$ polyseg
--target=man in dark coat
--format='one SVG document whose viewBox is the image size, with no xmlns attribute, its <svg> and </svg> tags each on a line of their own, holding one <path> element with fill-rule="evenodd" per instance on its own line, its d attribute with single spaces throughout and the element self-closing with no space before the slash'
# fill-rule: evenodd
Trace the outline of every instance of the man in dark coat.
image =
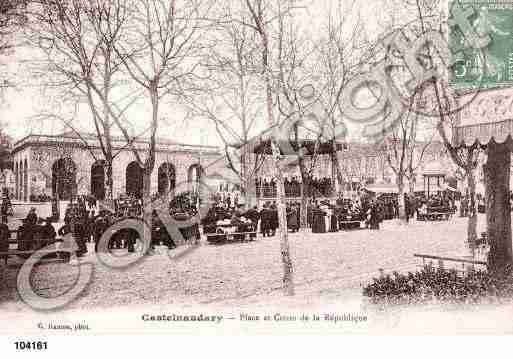
<svg viewBox="0 0 513 359">
<path fill-rule="evenodd" d="M 338 215 L 339 207 L 335 206 L 332 206 L 332 214 L 330 220 L 330 232 L 337 232 L 338 230 Z"/>
<path fill-rule="evenodd" d="M 9 208 L 8 197 L 4 196 L 2 199 L 1 212 L 1 216 L 7 216 L 8 214 Z"/>
<path fill-rule="evenodd" d="M 297 211 L 294 205 L 287 207 L 287 227 L 293 232 L 297 232 L 299 228 L 298 218 L 297 213 Z"/>
<path fill-rule="evenodd" d="M 46 219 L 45 224 L 42 226 L 41 231 L 42 238 L 46 240 L 51 242 L 55 241 L 57 235 L 51 221 L 51 217 L 47 218 Z"/>
<path fill-rule="evenodd" d="M 255 207 L 249 209 L 243 216 L 246 218 L 247 218 L 252 221 L 255 231 L 258 225 L 258 222 L 260 218 L 260 214 L 257 208 L 257 206 L 253 206 Z"/>
<path fill-rule="evenodd" d="M 309 228 L 313 228 L 313 216 L 314 206 L 313 206 L 310 204 L 308 204 L 307 207 L 307 224 Z"/>
<path fill-rule="evenodd" d="M 271 235 L 270 234 L 270 211 L 266 204 L 264 206 L 261 212 L 260 211 L 260 216 L 261 230 L 263 237 Z"/>
<path fill-rule="evenodd" d="M 380 213 L 380 207 L 378 203 L 374 201 L 371 205 L 370 212 L 370 229 L 379 229 L 379 225 L 381 221 L 380 218 L 381 214 Z"/>
<path fill-rule="evenodd" d="M 255 207 L 249 209 L 243 216 L 249 219 L 252 223 L 252 231 L 257 231 L 258 229 L 258 223 L 260 219 L 260 214 L 257 208 L 257 206 L 253 206 Z M 256 234 L 251 234 L 251 238 L 257 237 L 256 236 Z"/>
<path fill-rule="evenodd" d="M 86 222 L 85 224 L 86 218 L 84 217 L 83 217 L 75 219 L 74 225 L 75 229 L 73 235 L 78 247 L 78 249 L 76 253 L 78 257 L 82 257 L 86 252 L 87 254 L 86 235 Z"/>
<path fill-rule="evenodd" d="M 6 214 L 1 216 L 0 231 L 0 252 L 7 252 L 9 248 L 10 233 L 7 224 L 7 218 Z M 6 266 L 7 264 L 7 255 L 2 255 L 1 254 L 0 259 L 4 259 Z"/>
<path fill-rule="evenodd" d="M 97 217 L 94 223 L 94 234 L 95 248 L 95 252 L 97 252 L 99 243 L 102 236 L 108 228 L 107 216 L 103 215 L 99 215 L 101 216 Z"/>
<path fill-rule="evenodd" d="M 34 225 L 30 224 L 27 220 L 28 219 L 23 219 L 22 221 L 22 225 L 18 228 L 17 232 L 18 244 L 18 249 L 22 251 L 29 250 L 31 250 L 33 245 L 33 241 L 34 233 L 33 229 Z"/>
<path fill-rule="evenodd" d="M 27 224 L 32 225 L 36 225 L 38 221 L 38 217 L 36 211 L 37 210 L 33 207 L 32 207 L 29 212 L 26 218 L 26 220 Z"/>
<path fill-rule="evenodd" d="M 322 210 L 317 206 L 314 206 L 312 210 L 313 223 L 312 224 L 312 233 L 324 233 L 326 232 L 326 228 L 324 216 L 325 216 L 325 212 Z"/>
<path fill-rule="evenodd" d="M 274 236 L 276 233 L 276 231 L 279 227 L 279 223 L 278 212 L 275 204 L 272 204 L 270 208 L 270 226 L 271 236 Z"/>
</svg>

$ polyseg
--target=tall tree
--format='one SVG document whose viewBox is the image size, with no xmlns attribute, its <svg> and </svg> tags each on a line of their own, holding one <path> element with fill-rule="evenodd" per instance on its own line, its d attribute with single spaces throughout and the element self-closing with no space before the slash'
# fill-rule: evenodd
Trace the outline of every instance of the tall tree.
<svg viewBox="0 0 513 359">
<path fill-rule="evenodd" d="M 359 74 L 363 67 L 370 62 L 375 47 L 368 38 L 356 1 L 349 1 L 338 0 L 330 2 L 328 9 L 327 19 L 320 29 L 315 48 L 315 67 L 317 75 L 316 85 L 320 90 L 320 100 L 326 120 L 324 126 L 328 128 L 328 139 L 332 142 L 333 149 L 331 158 L 339 186 L 342 187 L 344 182 L 343 173 L 337 152 L 337 142 L 346 140 L 346 125 L 344 121 L 343 106 L 341 100 L 348 83 Z"/>
<path fill-rule="evenodd" d="M 319 106 L 320 97 L 322 92 L 315 88 L 314 75 L 316 71 L 313 59 L 314 52 L 313 39 L 305 35 L 301 35 L 300 27 L 292 16 L 282 16 L 277 19 L 278 26 L 276 31 L 277 47 L 275 63 L 277 69 L 275 77 L 276 87 L 276 103 L 279 110 L 277 114 L 277 121 L 285 131 L 282 131 L 281 145 L 292 144 L 287 150 L 293 153 L 284 153 L 292 166 L 297 166 L 301 177 L 300 190 L 301 205 L 300 214 L 300 227 L 307 229 L 307 206 L 309 198 L 316 195 L 317 188 L 312 185 L 313 174 L 319 159 L 321 144 L 329 140 L 326 127 L 327 123 L 324 111 Z"/>
<path fill-rule="evenodd" d="M 9 75 L 10 71 L 6 66 L 8 62 L 7 58 L 14 50 L 16 45 L 15 41 L 16 31 L 22 27 L 26 22 L 27 16 L 26 12 L 28 0 L 2 0 L 0 3 L 0 100 L 3 100 L 3 97 L 5 90 L 13 86 L 14 84 Z"/>
<path fill-rule="evenodd" d="M 428 130 L 426 139 L 420 140 L 418 133 L 422 128 L 421 124 L 426 122 L 421 120 L 419 114 L 415 111 L 412 97 L 412 103 L 407 110 L 398 120 L 396 127 L 391 130 L 381 145 L 384 152 L 387 163 L 392 170 L 395 176 L 398 193 L 398 199 L 399 219 L 406 224 L 406 210 L 405 193 L 407 192 L 406 183 L 408 179 L 411 187 L 415 180 L 417 170 L 426 159 L 425 155 L 432 143 L 434 132 Z"/>
<path fill-rule="evenodd" d="M 147 145 L 142 150 L 134 146 L 129 147 L 143 172 L 143 199 L 151 198 L 151 176 L 155 166 L 157 136 L 164 112 L 163 104 L 178 105 L 190 90 L 194 89 L 196 80 L 204 75 L 200 71 L 201 59 L 208 46 L 204 37 L 211 23 L 206 20 L 206 14 L 211 10 L 212 2 L 207 0 L 130 0 L 130 25 L 124 35 L 124 41 L 113 46 L 120 59 L 128 77 L 143 94 L 143 102 L 149 109 L 149 116 L 131 120 L 148 130 Z M 127 142 L 132 141 L 126 127 L 116 115 L 112 117 Z M 151 222 L 151 212 L 145 211 L 145 220 Z M 107 100 L 102 95 L 104 103 Z"/>
<path fill-rule="evenodd" d="M 481 147 L 476 143 L 467 147 L 458 147 L 453 145 L 450 141 L 447 133 L 453 129 L 455 124 L 455 116 L 444 116 L 443 113 L 437 125 L 437 130 L 449 155 L 452 160 L 463 172 L 464 179 L 466 179 L 469 198 L 469 215 L 467 227 L 467 241 L 473 245 L 477 239 L 477 221 L 476 198 L 476 180 L 475 173 L 479 163 L 480 154 L 482 153 Z"/>
<path fill-rule="evenodd" d="M 115 158 L 121 151 L 116 152 L 113 148 L 112 132 L 115 124 L 112 118 L 111 111 L 115 112 L 117 118 L 122 118 L 125 112 L 139 97 L 141 93 L 125 88 L 123 79 L 125 75 L 121 70 L 122 59 L 114 52 L 114 45 L 124 38 L 130 10 L 129 3 L 123 0 L 72 0 L 64 2 L 52 0 L 34 0 L 33 5 L 30 39 L 43 54 L 45 61 L 34 63 L 32 67 L 33 73 L 40 81 L 45 96 L 53 96 L 55 100 L 49 110 L 44 109 L 34 118 L 41 121 L 54 120 L 61 121 L 65 128 L 71 129 L 84 143 L 90 150 L 93 145 L 90 140 L 82 136 L 81 131 L 83 118 L 80 114 L 80 105 L 84 102 L 89 110 L 90 118 L 89 127 L 93 127 L 102 155 L 100 159 L 91 149 L 92 156 L 98 163 L 102 163 L 105 173 L 106 200 L 113 201 L 113 178 L 112 165 Z M 123 94 L 114 96 L 115 91 Z M 127 144 L 135 139 L 131 138 Z"/>
<path fill-rule="evenodd" d="M 274 104 L 273 100 L 275 95 L 273 81 L 273 29 L 273 19 L 280 19 L 285 16 L 290 16 L 292 9 L 294 6 L 293 2 L 279 3 L 273 8 L 272 4 L 263 0 L 245 0 L 243 7 L 249 14 L 250 21 L 246 23 L 241 19 L 233 19 L 240 23 L 244 23 L 252 29 L 258 37 L 259 41 L 259 50 L 261 57 L 260 64 L 262 81 L 264 85 L 266 116 L 269 128 L 273 129 L 278 124 L 275 117 Z M 280 238 L 281 256 L 283 268 L 283 286 L 286 295 L 294 295 L 293 268 L 293 264 L 289 246 L 286 215 L 284 181 L 284 169 L 282 166 L 282 160 L 276 131 L 272 131 L 270 140 L 272 151 L 272 166 L 277 186 L 277 199 L 278 215 L 280 231 Z"/>
<path fill-rule="evenodd" d="M 264 163 L 265 155 L 253 152 L 254 139 L 263 127 L 260 113 L 263 109 L 260 80 L 255 64 L 258 49 L 254 32 L 246 26 L 239 23 L 218 21 L 215 27 L 217 31 L 212 31 L 207 35 L 218 45 L 203 56 L 202 67 L 207 68 L 210 75 L 201 82 L 202 86 L 198 87 L 196 92 L 187 97 L 187 106 L 192 116 L 200 120 L 207 119 L 213 126 L 224 147 L 225 157 L 229 168 L 236 176 L 225 175 L 226 180 L 240 183 L 246 206 L 256 206 L 256 194 L 255 181 L 257 173 Z M 227 6 L 222 9 L 229 14 L 231 8 Z"/>
<path fill-rule="evenodd" d="M 1 126 L 2 124 L 0 123 L 0 171 L 5 171 L 3 170 L 11 169 L 12 171 L 12 160 L 10 155 L 10 151 L 11 143 L 12 141 L 10 137 L 5 134 L 2 127 Z"/>
<path fill-rule="evenodd" d="M 481 147 L 476 143 L 469 147 L 454 146 L 449 139 L 449 133 L 453 130 L 457 120 L 456 114 L 444 113 L 450 110 L 455 102 L 447 88 L 447 80 L 442 78 L 437 78 L 432 81 L 423 85 L 421 96 L 424 110 L 428 107 L 431 112 L 437 116 L 436 129 L 451 159 L 457 167 L 461 169 L 467 181 L 469 200 L 469 217 L 467 227 L 467 241 L 472 244 L 477 240 L 477 215 L 475 198 L 476 190 L 476 183 L 475 172 L 479 163 L 479 158 L 482 151 Z M 429 2 L 422 0 L 412 0 L 408 5 L 413 7 L 417 14 L 420 25 L 420 30 L 425 31 L 427 24 L 426 18 L 431 17 L 442 19 L 444 18 L 444 10 L 440 9 L 438 1 Z M 424 49 L 423 53 L 426 65 L 431 65 L 435 63 L 434 56 L 437 52 L 428 46 Z M 443 24 L 440 23 L 438 28 L 443 29 Z"/>
</svg>

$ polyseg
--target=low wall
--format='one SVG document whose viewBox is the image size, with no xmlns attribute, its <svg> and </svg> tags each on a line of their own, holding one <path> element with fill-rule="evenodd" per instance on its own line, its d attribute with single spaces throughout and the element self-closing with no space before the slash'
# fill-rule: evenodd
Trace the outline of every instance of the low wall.
<svg viewBox="0 0 513 359">
<path fill-rule="evenodd" d="M 32 207 L 36 208 L 36 212 L 39 218 L 44 218 L 51 217 L 52 213 L 51 202 L 32 202 L 12 201 L 12 205 L 15 218 L 25 218 Z M 61 218 L 64 213 L 68 205 L 69 201 L 60 201 L 60 208 Z"/>
</svg>

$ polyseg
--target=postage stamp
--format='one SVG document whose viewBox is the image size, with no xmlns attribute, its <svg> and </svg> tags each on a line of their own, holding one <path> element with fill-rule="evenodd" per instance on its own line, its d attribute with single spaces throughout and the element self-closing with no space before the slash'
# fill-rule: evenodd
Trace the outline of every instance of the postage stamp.
<svg viewBox="0 0 513 359">
<path fill-rule="evenodd" d="M 479 38 L 488 38 L 487 44 L 482 48 L 477 48 L 462 32 L 460 28 L 454 27 L 449 27 L 449 47 L 453 48 L 462 47 L 462 56 L 456 61 L 450 75 L 449 84 L 454 88 L 465 89 L 494 87 L 513 83 L 513 3 L 504 1 L 462 0 L 454 0 L 449 3 L 450 8 L 457 2 L 462 6 Z M 452 56 L 457 56 L 453 51 Z"/>
</svg>

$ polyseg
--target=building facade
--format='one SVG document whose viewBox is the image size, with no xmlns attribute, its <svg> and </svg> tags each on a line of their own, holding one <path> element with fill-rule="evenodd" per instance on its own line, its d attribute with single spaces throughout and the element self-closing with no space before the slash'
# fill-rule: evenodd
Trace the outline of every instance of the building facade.
<svg viewBox="0 0 513 359">
<path fill-rule="evenodd" d="M 387 160 L 387 151 L 391 151 L 389 156 L 394 157 L 392 148 L 385 148 L 371 144 L 358 142 L 351 142 L 344 145 L 342 150 L 337 151 L 338 162 L 343 179 L 346 184 L 372 184 L 376 183 L 395 184 L 397 180 L 397 176 Z M 418 186 L 423 186 L 423 175 L 434 167 L 443 168 L 447 176 L 453 176 L 456 170 L 455 165 L 445 150 L 443 143 L 435 142 L 424 144 L 419 142 L 413 149 L 413 157 L 414 174 L 412 181 L 416 190 L 423 190 Z M 307 168 L 312 168 L 313 176 L 319 178 L 332 177 L 332 182 L 337 185 L 335 168 L 330 154 L 322 154 L 317 156 L 313 167 L 311 163 L 311 158 L 305 158 Z M 272 179 L 272 168 L 269 157 L 261 167 L 257 176 Z M 301 174 L 297 165 L 285 169 L 284 173 L 285 177 L 293 177 L 300 178 Z M 408 178 L 404 178 L 405 185 L 409 186 Z M 345 188 L 336 188 L 337 192 Z M 409 163 L 405 159 L 404 166 Z"/>
<path fill-rule="evenodd" d="M 91 194 L 100 199 L 105 196 L 105 173 L 102 161 L 103 155 L 99 142 L 94 135 L 66 133 L 59 136 L 41 135 L 30 135 L 15 143 L 12 149 L 14 183 L 14 198 L 21 201 L 29 201 L 36 196 L 50 196 L 54 197 L 58 194 L 60 199 L 69 199 L 72 194 L 83 195 Z M 163 193 L 186 181 L 196 180 L 203 175 L 208 175 L 219 163 L 220 154 L 217 147 L 191 145 L 164 140 L 157 140 L 155 165 L 151 180 L 151 193 Z M 137 150 L 141 157 L 145 157 L 148 144 L 145 140 L 135 140 L 130 144 L 119 137 L 112 140 L 114 158 L 113 163 L 113 198 L 123 194 L 132 194 L 138 196 L 142 195 L 142 172 L 131 146 Z"/>
</svg>

